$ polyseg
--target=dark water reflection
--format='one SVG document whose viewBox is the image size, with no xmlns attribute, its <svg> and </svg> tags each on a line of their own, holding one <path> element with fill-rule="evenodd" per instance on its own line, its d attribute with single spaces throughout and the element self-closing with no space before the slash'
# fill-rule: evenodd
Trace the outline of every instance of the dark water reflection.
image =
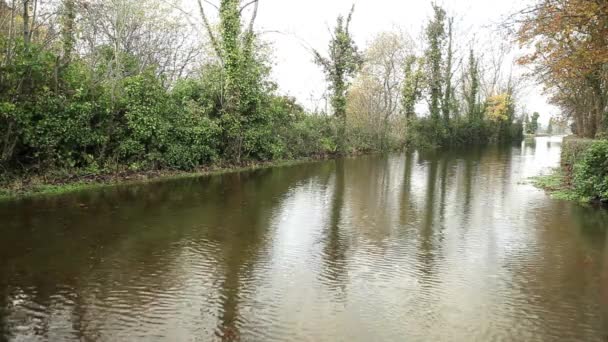
<svg viewBox="0 0 608 342">
<path fill-rule="evenodd" d="M 0 204 L 0 340 L 197 341 L 226 340 L 265 341 L 303 340 L 322 341 L 398 341 L 437 340 L 441 341 L 540 340 L 604 341 L 607 333 L 608 303 L 608 212 L 551 199 L 524 181 L 559 163 L 560 140 L 544 138 L 516 147 L 366 157 L 83 193 L 75 195 Z"/>
</svg>

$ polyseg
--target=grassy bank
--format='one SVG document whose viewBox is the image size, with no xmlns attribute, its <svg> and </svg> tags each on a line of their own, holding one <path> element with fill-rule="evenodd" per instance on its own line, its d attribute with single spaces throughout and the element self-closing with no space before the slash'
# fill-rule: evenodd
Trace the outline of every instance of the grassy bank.
<svg viewBox="0 0 608 342">
<path fill-rule="evenodd" d="M 4 201 L 43 196 L 49 196 L 65 194 L 80 191 L 123 185 L 130 185 L 177 179 L 191 178 L 221 174 L 255 170 L 272 167 L 280 167 L 296 165 L 310 162 L 333 159 L 338 155 L 321 156 L 291 160 L 280 160 L 265 162 L 257 162 L 238 165 L 227 164 L 204 167 L 189 171 L 169 170 L 143 171 L 123 171 L 112 173 L 84 174 L 71 174 L 67 172 L 7 180 L 0 184 L 0 201 Z"/>
<path fill-rule="evenodd" d="M 563 139 L 560 167 L 555 169 L 549 174 L 532 178 L 534 185 L 549 192 L 555 198 L 586 203 L 608 203 L 608 141 L 603 140 L 586 139 L 570 136 Z"/>
<path fill-rule="evenodd" d="M 533 185 L 548 192 L 551 196 L 553 198 L 562 200 L 575 201 L 583 203 L 588 203 L 590 199 L 579 195 L 568 181 L 568 177 L 561 168 L 555 168 L 545 175 L 537 176 L 530 179 Z"/>
</svg>

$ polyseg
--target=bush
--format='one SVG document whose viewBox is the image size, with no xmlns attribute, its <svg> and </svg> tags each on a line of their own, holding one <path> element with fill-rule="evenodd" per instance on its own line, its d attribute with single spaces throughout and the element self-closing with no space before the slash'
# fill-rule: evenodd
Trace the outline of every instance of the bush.
<svg viewBox="0 0 608 342">
<path fill-rule="evenodd" d="M 409 121 L 407 129 L 407 144 L 413 147 L 422 148 L 434 148 L 442 146 L 444 143 L 444 139 L 447 134 L 444 130 L 446 128 L 438 121 L 436 121 L 429 118 L 420 118 Z"/>
<path fill-rule="evenodd" d="M 579 138 L 571 136 L 563 139 L 561 157 L 561 164 L 564 169 L 568 172 L 570 172 L 576 163 L 580 161 L 585 153 L 591 146 L 597 140 Z"/>
<path fill-rule="evenodd" d="M 221 129 L 216 121 L 203 115 L 196 107 L 190 107 L 183 110 L 176 110 L 175 115 L 170 122 L 169 136 L 166 150 L 163 155 L 164 165 L 173 168 L 184 170 L 190 170 L 202 165 L 215 161 L 219 156 L 219 150 L 221 134 Z"/>
<path fill-rule="evenodd" d="M 574 173 L 573 184 L 577 192 L 582 196 L 606 202 L 608 202 L 608 140 L 600 140 L 592 143 L 584 153 L 581 160 L 574 165 Z"/>
<path fill-rule="evenodd" d="M 420 118 L 409 121 L 407 142 L 409 146 L 420 148 L 431 148 L 468 145 L 477 144 L 484 144 L 490 142 L 503 142 L 515 140 L 521 137 L 521 132 L 522 126 L 517 123 L 498 126 L 483 120 L 471 120 L 456 117 L 449 121 L 447 126 L 443 120 L 435 121 L 429 118 Z"/>
<path fill-rule="evenodd" d="M 286 152 L 287 156 L 292 158 L 305 157 L 309 157 L 332 154 L 336 153 L 338 148 L 337 139 L 337 131 L 338 123 L 336 118 L 322 115 L 300 115 L 288 126 L 284 127 L 279 133 L 286 148 Z"/>
</svg>

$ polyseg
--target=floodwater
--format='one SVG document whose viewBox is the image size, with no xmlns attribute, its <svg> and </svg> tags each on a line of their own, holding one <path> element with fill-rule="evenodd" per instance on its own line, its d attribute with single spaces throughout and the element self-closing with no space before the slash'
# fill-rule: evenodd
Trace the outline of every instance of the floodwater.
<svg viewBox="0 0 608 342">
<path fill-rule="evenodd" d="M 207 177 L 104 189 L 68 195 L 0 204 L 0 341 L 488 341 L 605 341 L 608 334 L 608 211 L 555 200 L 528 184 L 527 179 L 559 164 L 560 138 L 541 138 L 517 146 L 362 157 Z"/>
</svg>

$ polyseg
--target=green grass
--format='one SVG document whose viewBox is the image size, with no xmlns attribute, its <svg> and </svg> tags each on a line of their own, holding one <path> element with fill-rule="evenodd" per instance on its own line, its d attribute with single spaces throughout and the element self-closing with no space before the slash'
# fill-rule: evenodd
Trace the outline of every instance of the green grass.
<svg viewBox="0 0 608 342">
<path fill-rule="evenodd" d="M 588 203 L 591 199 L 581 196 L 569 186 L 566 177 L 561 169 L 557 168 L 545 175 L 537 176 L 530 179 L 532 184 L 536 187 L 545 190 L 550 194 L 552 198 L 560 200 L 574 201 L 584 203 Z"/>
<path fill-rule="evenodd" d="M 106 179 L 96 179 L 85 181 L 59 181 L 55 184 L 44 183 L 38 176 L 27 180 L 21 179 L 15 179 L 0 185 L 0 201 L 7 201 L 28 198 L 59 195 L 87 190 L 106 188 L 121 185 L 132 185 L 166 181 L 169 180 L 193 178 L 199 177 L 255 170 L 273 167 L 284 167 L 316 161 L 320 159 L 306 158 L 291 160 L 280 160 L 269 162 L 257 163 L 241 166 L 232 166 L 228 165 L 218 166 L 186 172 L 187 171 L 168 171 L 150 175 L 143 172 L 140 174 L 135 174 L 129 179 L 119 177 L 115 178 L 111 177 Z M 329 156 L 323 159 L 329 159 Z"/>
</svg>

